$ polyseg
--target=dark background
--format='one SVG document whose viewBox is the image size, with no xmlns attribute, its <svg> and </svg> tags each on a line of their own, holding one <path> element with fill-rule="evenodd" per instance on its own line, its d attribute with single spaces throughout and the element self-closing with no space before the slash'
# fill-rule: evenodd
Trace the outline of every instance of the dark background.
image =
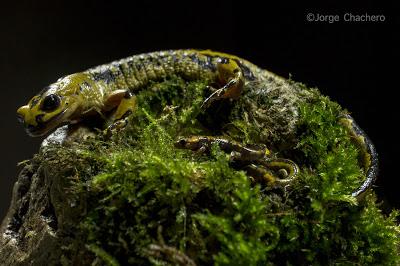
<svg viewBox="0 0 400 266">
<path fill-rule="evenodd" d="M 381 173 L 376 190 L 385 207 L 400 207 L 397 191 L 399 182 L 398 143 L 399 102 L 396 94 L 399 87 L 397 79 L 399 68 L 398 52 L 399 44 L 395 38 L 399 35 L 399 16 L 389 9 L 373 8 L 366 1 L 365 8 L 333 8 L 328 11 L 316 8 L 280 8 L 243 1 L 240 5 L 229 1 L 200 1 L 177 4 L 167 1 L 154 2 L 134 1 L 129 5 L 121 2 L 90 1 L 55 3 L 43 1 L 21 1 L 13 4 L 1 4 L 0 13 L 0 127 L 0 220 L 5 213 L 10 202 L 12 186 L 19 170 L 17 162 L 31 157 L 38 149 L 41 140 L 28 137 L 16 120 L 15 110 L 44 86 L 53 82 L 61 76 L 134 54 L 166 49 L 193 48 L 207 48 L 234 54 L 285 77 L 292 73 L 293 79 L 318 88 L 325 94 L 349 109 L 362 128 L 367 132 L 375 144 L 380 155 Z M 344 13 L 385 15 L 385 22 L 343 22 Z M 307 13 L 339 15 L 341 21 L 333 23 L 325 22 L 307 22 Z"/>
</svg>

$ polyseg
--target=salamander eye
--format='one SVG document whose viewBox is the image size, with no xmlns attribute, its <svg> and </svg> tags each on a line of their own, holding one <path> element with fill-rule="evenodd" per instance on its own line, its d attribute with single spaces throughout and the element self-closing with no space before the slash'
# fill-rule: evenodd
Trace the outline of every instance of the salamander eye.
<svg viewBox="0 0 400 266">
<path fill-rule="evenodd" d="M 60 100 L 59 96 L 58 96 L 54 94 L 50 94 L 44 98 L 43 103 L 41 107 L 41 110 L 46 111 L 52 111 L 56 109 L 60 104 Z"/>
</svg>

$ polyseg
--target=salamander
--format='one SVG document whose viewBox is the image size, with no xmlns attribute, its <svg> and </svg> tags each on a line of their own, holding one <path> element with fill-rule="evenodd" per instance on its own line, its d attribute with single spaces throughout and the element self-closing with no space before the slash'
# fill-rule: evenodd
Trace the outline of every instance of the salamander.
<svg viewBox="0 0 400 266">
<path fill-rule="evenodd" d="M 46 135 L 62 125 L 76 123 L 90 116 L 97 114 L 107 118 L 107 128 L 112 129 L 124 123 L 126 116 L 135 111 L 136 103 L 135 93 L 141 89 L 146 87 L 150 82 L 157 81 L 174 76 L 180 76 L 188 80 L 207 80 L 218 86 L 212 94 L 204 100 L 202 107 L 204 111 L 214 102 L 222 98 L 235 99 L 240 97 L 244 85 L 250 81 L 263 81 L 271 78 L 285 82 L 284 79 L 245 60 L 236 56 L 209 50 L 173 50 L 147 53 L 132 56 L 106 64 L 91 68 L 84 71 L 65 76 L 43 89 L 26 104 L 17 110 L 17 116 L 24 125 L 27 133 L 31 136 L 41 136 Z M 348 115 L 341 119 L 347 127 L 354 140 L 361 149 L 364 158 L 370 158 L 363 164 L 366 174 L 366 182 L 352 195 L 358 197 L 371 187 L 377 175 L 377 156 L 374 147 L 365 133 L 357 125 L 352 117 Z"/>
<path fill-rule="evenodd" d="M 56 82 L 46 87 L 29 101 L 27 105 L 22 106 L 17 112 L 19 119 L 24 123 L 27 133 L 32 136 L 44 136 L 62 124 L 75 123 L 86 117 L 95 113 L 103 114 L 110 111 L 115 110 L 109 121 L 110 125 L 121 119 L 134 110 L 136 103 L 134 93 L 143 88 L 151 82 L 177 75 L 189 80 L 210 80 L 221 86 L 203 102 L 203 108 L 207 108 L 215 100 L 223 98 L 238 98 L 245 82 L 249 80 L 266 78 L 270 72 L 264 71 L 247 61 L 235 56 L 206 50 L 202 51 L 192 50 L 172 50 L 136 55 L 63 77 Z"/>
</svg>

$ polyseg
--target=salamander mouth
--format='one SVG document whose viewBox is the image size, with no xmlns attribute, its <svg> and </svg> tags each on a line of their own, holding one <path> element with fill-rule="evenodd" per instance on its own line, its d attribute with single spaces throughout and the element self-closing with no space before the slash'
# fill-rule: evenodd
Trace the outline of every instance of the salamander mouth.
<svg viewBox="0 0 400 266">
<path fill-rule="evenodd" d="M 29 125 L 25 125 L 25 129 L 28 135 L 33 137 L 37 137 L 46 135 L 62 124 L 63 123 L 58 123 L 64 116 L 68 109 L 65 109 L 65 110 L 56 115 L 52 118 L 44 123 L 40 123 L 36 126 Z"/>
</svg>

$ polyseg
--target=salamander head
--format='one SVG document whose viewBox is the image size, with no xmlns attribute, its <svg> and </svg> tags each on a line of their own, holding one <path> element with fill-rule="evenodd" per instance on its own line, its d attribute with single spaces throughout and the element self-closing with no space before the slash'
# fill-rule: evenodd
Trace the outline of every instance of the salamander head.
<svg viewBox="0 0 400 266">
<path fill-rule="evenodd" d="M 30 100 L 27 105 L 20 107 L 17 111 L 18 118 L 24 125 L 27 133 L 31 136 L 42 136 L 62 125 L 70 123 L 79 117 L 83 99 L 80 93 L 83 90 L 95 86 L 93 82 L 87 74 L 81 73 L 71 74 L 60 79 L 56 82 L 48 86 Z"/>
</svg>

